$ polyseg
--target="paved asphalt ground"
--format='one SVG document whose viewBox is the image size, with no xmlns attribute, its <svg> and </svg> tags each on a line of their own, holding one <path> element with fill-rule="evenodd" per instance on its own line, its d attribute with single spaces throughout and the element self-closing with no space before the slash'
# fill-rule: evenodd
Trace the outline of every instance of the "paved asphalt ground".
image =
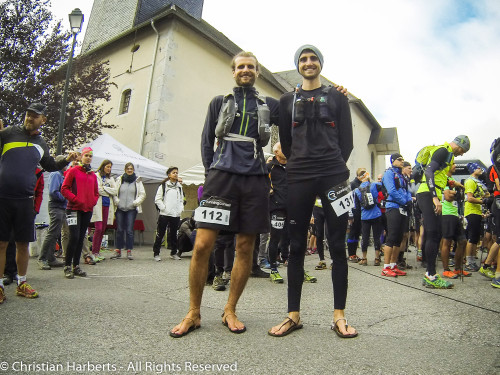
<svg viewBox="0 0 500 375">
<path fill-rule="evenodd" d="M 0 308 L 0 374 L 187 374 L 202 373 L 225 374 L 481 374 L 500 374 L 500 291 L 491 287 L 488 280 L 477 273 L 462 282 L 457 280 L 454 290 L 429 290 L 421 286 L 422 268 L 410 271 L 408 276 L 396 280 L 380 277 L 380 268 L 373 266 L 373 248 L 369 252 L 369 266 L 349 265 L 349 292 L 346 312 L 350 322 L 361 334 L 355 339 L 340 339 L 330 328 L 332 313 L 332 294 L 329 270 L 315 271 L 316 255 L 306 257 L 306 267 L 319 281 L 314 284 L 304 284 L 302 304 L 303 329 L 283 338 L 269 337 L 266 331 L 286 316 L 286 267 L 280 267 L 285 284 L 273 284 L 267 279 L 250 279 L 238 307 L 238 316 L 247 325 L 248 331 L 240 335 L 232 334 L 221 323 L 221 313 L 229 292 L 217 292 L 207 285 L 202 305 L 202 327 L 183 338 L 173 340 L 167 332 L 182 319 L 188 308 L 188 270 L 190 255 L 186 253 L 181 261 L 170 260 L 167 250 L 162 250 L 163 262 L 153 262 L 151 248 L 143 246 L 134 252 L 135 260 L 107 260 L 98 265 L 82 267 L 89 273 L 88 278 L 64 279 L 61 269 L 39 271 L 35 259 L 30 260 L 28 280 L 39 292 L 40 298 L 32 300 L 16 297 L 14 285 L 6 287 L 7 300 Z M 410 264 L 416 265 L 414 252 L 410 254 Z"/>
</svg>

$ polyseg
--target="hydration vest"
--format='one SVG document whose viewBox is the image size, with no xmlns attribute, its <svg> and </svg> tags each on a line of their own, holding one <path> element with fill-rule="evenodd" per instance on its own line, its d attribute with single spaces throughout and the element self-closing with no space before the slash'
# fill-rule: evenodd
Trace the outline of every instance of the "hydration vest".
<svg viewBox="0 0 500 375">
<path fill-rule="evenodd" d="M 266 103 L 266 97 L 256 94 L 258 123 L 258 130 L 259 138 L 257 139 L 234 133 L 229 133 L 236 117 L 239 117 L 238 106 L 232 93 L 231 93 L 224 96 L 215 131 L 216 137 L 228 141 L 240 141 L 253 142 L 254 144 L 255 151 L 257 151 L 256 146 L 263 147 L 267 145 L 271 137 L 270 118 L 270 110 Z"/>
<path fill-rule="evenodd" d="M 368 210 L 373 208 L 376 204 L 376 197 L 373 197 L 373 196 L 370 189 L 371 187 L 371 183 L 367 184 L 369 185 L 363 187 L 362 189 L 360 186 L 359 190 L 361 194 L 361 198 L 360 203 L 362 207 Z"/>
<path fill-rule="evenodd" d="M 448 172 L 454 162 L 454 156 L 453 151 L 449 143 L 445 142 L 444 145 L 438 146 L 431 150 L 428 159 L 430 161 L 434 153 L 440 148 L 444 147 L 448 151 L 448 155 L 444 168 L 435 172 L 434 179 L 435 185 L 438 189 L 439 193 L 437 193 L 439 200 L 442 196 L 442 192 L 448 183 Z M 430 191 L 427 182 L 425 175 L 424 173 L 422 176 L 422 182 L 418 189 L 417 193 L 426 192 Z"/>
<path fill-rule="evenodd" d="M 306 119 L 312 120 L 316 118 L 319 121 L 324 123 L 328 126 L 335 127 L 335 123 L 328 104 L 328 94 L 332 88 L 331 86 L 323 87 L 320 93 L 317 97 L 306 98 L 302 98 L 299 93 L 299 86 L 298 84 L 294 94 L 292 113 L 292 129 L 303 124 Z"/>
</svg>

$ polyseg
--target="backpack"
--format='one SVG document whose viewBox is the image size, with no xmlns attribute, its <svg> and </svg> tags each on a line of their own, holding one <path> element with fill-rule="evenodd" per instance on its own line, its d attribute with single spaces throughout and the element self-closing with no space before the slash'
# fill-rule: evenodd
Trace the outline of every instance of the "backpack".
<svg viewBox="0 0 500 375">
<path fill-rule="evenodd" d="M 497 167 L 495 165 L 491 165 L 487 170 L 486 175 L 487 176 L 486 181 L 486 186 L 489 192 L 492 193 L 496 190 L 496 186 L 492 172 L 493 168 L 496 173 L 496 174 L 500 176 L 498 172 L 499 172 Z"/>
<path fill-rule="evenodd" d="M 360 202 L 362 207 L 368 210 L 376 206 L 376 200 L 370 190 L 371 184 L 368 184 L 368 185 L 362 188 L 358 188 L 361 194 L 361 200 Z"/>
<path fill-rule="evenodd" d="M 415 164 L 412 170 L 411 178 L 417 183 L 421 183 L 424 172 L 427 165 L 429 164 L 431 157 L 433 151 L 441 146 L 429 145 L 431 146 L 426 146 L 419 150 L 416 156 L 415 160 Z"/>
<path fill-rule="evenodd" d="M 500 166 L 500 138 L 498 138 L 494 140 L 490 148 L 490 152 L 491 162 L 498 167 Z"/>
<path fill-rule="evenodd" d="M 165 193 L 165 189 L 166 183 L 165 181 L 161 184 L 162 190 L 162 195 L 163 197 Z M 184 191 L 182 191 L 183 195 L 183 203 L 185 207 L 186 203 L 185 195 Z M 160 209 L 156 203 L 155 202 L 155 206 L 158 213 L 160 212 Z M 178 190 L 179 188 L 179 192 L 181 192 L 181 188 L 179 185 Z"/>
</svg>

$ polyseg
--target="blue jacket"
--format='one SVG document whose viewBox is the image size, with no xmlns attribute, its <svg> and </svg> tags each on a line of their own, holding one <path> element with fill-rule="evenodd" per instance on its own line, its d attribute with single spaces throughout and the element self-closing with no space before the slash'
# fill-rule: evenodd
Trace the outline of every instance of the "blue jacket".
<svg viewBox="0 0 500 375">
<path fill-rule="evenodd" d="M 382 213 L 378 204 L 378 192 L 382 184 L 380 183 L 371 183 L 367 181 L 362 183 L 359 187 L 354 190 L 355 198 L 355 205 L 357 208 L 361 208 L 361 220 L 368 220 L 375 219 L 381 216 Z M 362 192 L 358 189 L 363 188 L 369 185 L 370 183 L 370 193 L 372 194 L 375 204 L 375 206 L 370 209 L 367 209 L 361 206 L 362 196 Z"/>
<path fill-rule="evenodd" d="M 59 208 L 66 209 L 67 201 L 61 193 L 60 191 L 64 178 L 63 172 L 58 171 L 50 173 L 49 178 L 49 208 Z"/>
<path fill-rule="evenodd" d="M 387 209 L 404 207 L 407 203 L 411 201 L 411 195 L 408 191 L 407 183 L 404 177 L 403 177 L 399 168 L 392 167 L 387 169 L 383 176 L 382 182 L 386 189 L 388 194 L 388 197 L 386 201 L 386 207 Z"/>
</svg>

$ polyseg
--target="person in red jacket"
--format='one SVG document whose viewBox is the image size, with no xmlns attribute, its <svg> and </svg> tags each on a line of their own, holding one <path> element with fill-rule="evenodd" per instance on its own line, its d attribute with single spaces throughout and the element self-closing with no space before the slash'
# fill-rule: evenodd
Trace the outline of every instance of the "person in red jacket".
<svg viewBox="0 0 500 375">
<path fill-rule="evenodd" d="M 90 164 L 92 160 L 93 152 L 90 147 L 85 147 L 82 151 L 82 158 L 80 164 L 68 170 L 61 188 L 61 194 L 68 200 L 67 209 L 67 220 L 69 228 L 69 240 L 66 252 L 64 274 L 66 278 L 74 278 L 75 275 L 85 277 L 86 273 L 79 267 L 80 258 L 85 237 L 92 216 L 93 208 L 96 204 L 99 197 L 96 174 L 91 170 Z"/>
</svg>

